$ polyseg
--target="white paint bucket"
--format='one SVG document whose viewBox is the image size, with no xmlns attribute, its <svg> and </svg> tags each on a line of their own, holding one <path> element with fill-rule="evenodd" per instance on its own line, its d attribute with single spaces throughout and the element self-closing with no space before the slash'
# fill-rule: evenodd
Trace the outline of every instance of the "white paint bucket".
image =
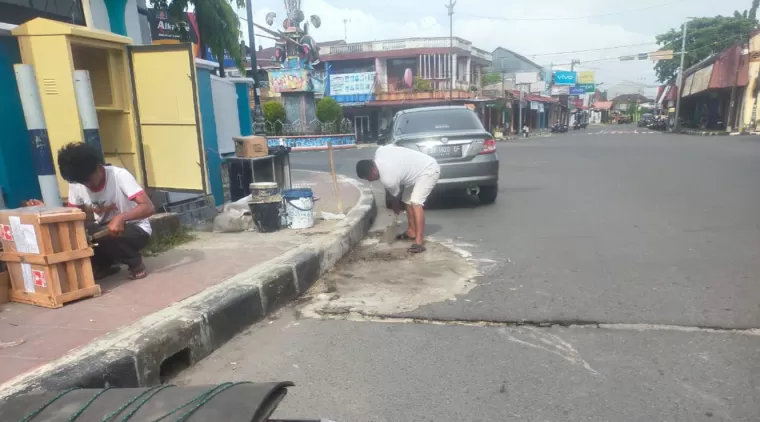
<svg viewBox="0 0 760 422">
<path fill-rule="evenodd" d="M 286 207 L 286 212 L 288 216 L 289 227 L 293 229 L 301 229 L 310 228 L 314 226 L 313 208 L 314 204 L 312 190 L 308 188 L 294 189 L 284 190 L 282 194 Z"/>
</svg>

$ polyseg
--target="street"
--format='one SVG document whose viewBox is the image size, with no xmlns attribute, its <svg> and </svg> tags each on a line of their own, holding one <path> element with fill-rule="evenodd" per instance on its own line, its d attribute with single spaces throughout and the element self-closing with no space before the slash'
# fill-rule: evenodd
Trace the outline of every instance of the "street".
<svg viewBox="0 0 760 422">
<path fill-rule="evenodd" d="M 452 258 L 472 267 L 472 278 L 460 266 L 449 269 L 466 282 L 447 284 L 452 297 L 440 293 L 418 302 L 405 301 L 396 307 L 376 306 L 370 312 L 308 313 L 308 303 L 298 302 L 270 320 L 254 326 L 175 379 L 177 384 L 288 380 L 296 383 L 274 416 L 283 417 L 323 417 L 338 421 L 757 421 L 760 414 L 760 204 L 760 138 L 753 136 L 698 137 L 643 131 L 632 125 L 618 125 L 499 143 L 500 193 L 495 205 L 481 206 L 466 196 L 438 199 L 426 210 L 426 235 L 459 254 Z M 358 260 L 330 276 L 339 294 L 356 294 L 349 289 L 360 265 L 368 266 L 362 275 L 392 276 L 389 264 Z M 337 172 L 353 178 L 356 160 L 373 157 L 374 147 L 335 152 Z M 294 169 L 329 171 L 326 151 L 292 154 Z M 373 186 L 380 211 L 376 227 L 380 231 L 389 221 L 380 185 Z M 398 290 L 433 281 L 402 274 L 395 280 Z"/>
</svg>

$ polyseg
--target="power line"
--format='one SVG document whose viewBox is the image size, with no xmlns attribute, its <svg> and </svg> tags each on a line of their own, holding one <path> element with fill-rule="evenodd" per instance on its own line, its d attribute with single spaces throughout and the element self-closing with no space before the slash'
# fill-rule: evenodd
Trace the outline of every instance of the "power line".
<svg viewBox="0 0 760 422">
<path fill-rule="evenodd" d="M 635 9 L 631 9 L 623 11 L 592 15 L 569 17 L 547 18 L 505 18 L 490 16 L 463 14 L 463 16 L 485 19 L 511 21 L 552 21 L 575 20 L 599 17 L 611 16 L 636 12 L 665 7 L 686 1 L 687 0 L 677 0 L 669 3 L 649 6 Z"/>
<path fill-rule="evenodd" d="M 609 50 L 621 48 L 640 46 L 649 45 L 657 45 L 657 42 L 650 42 L 648 43 L 643 43 L 614 46 L 600 48 L 579 50 L 560 52 L 551 53 L 529 54 L 524 54 L 522 55 L 530 57 L 549 56 L 567 54 L 571 54 L 587 52 Z"/>
</svg>

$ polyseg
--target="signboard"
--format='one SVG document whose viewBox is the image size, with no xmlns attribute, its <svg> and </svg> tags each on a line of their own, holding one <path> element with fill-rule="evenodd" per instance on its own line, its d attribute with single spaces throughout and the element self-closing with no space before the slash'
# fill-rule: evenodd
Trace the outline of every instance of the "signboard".
<svg viewBox="0 0 760 422">
<path fill-rule="evenodd" d="M 577 84 L 591 84 L 595 83 L 595 76 L 593 71 L 579 71 L 581 72 L 577 72 Z"/>
<path fill-rule="evenodd" d="M 539 103 L 535 101 L 530 101 L 530 109 L 533 110 L 538 110 L 538 105 Z"/>
<path fill-rule="evenodd" d="M 199 39 L 196 18 L 194 12 L 187 12 L 184 17 L 184 22 L 176 22 L 170 19 L 167 11 L 159 9 L 147 9 L 147 17 L 150 25 L 152 44 L 174 44 L 182 42 L 180 29 L 183 26 L 187 29 L 188 41 L 194 43 L 194 54 L 199 57 Z"/>
<path fill-rule="evenodd" d="M 654 61 L 663 60 L 673 59 L 674 55 L 674 50 L 661 50 L 659 51 L 653 52 L 648 54 L 650 60 Z"/>
<path fill-rule="evenodd" d="M 595 84 L 593 83 L 580 83 L 576 86 L 579 88 L 582 88 L 584 93 L 594 93 L 595 91 Z"/>
<path fill-rule="evenodd" d="M 574 86 L 569 88 L 569 94 L 572 95 L 582 95 L 586 93 L 586 91 L 584 87 L 580 86 Z"/>
<path fill-rule="evenodd" d="M 530 92 L 533 93 L 541 93 L 546 91 L 547 87 L 546 82 L 542 81 L 537 81 L 539 82 L 531 83 L 530 86 Z"/>
<path fill-rule="evenodd" d="M 521 72 L 515 74 L 515 84 L 531 84 L 537 82 L 539 78 L 538 72 Z"/>
<path fill-rule="evenodd" d="M 281 69 L 269 71 L 269 84 L 272 91 L 277 93 L 288 92 L 314 92 L 314 84 L 308 71 L 303 69 Z"/>
<path fill-rule="evenodd" d="M 553 86 L 551 89 L 551 95 L 555 96 L 558 95 L 568 95 L 569 93 L 569 86 Z"/>
<path fill-rule="evenodd" d="M 225 51 L 223 65 L 225 68 L 229 68 L 236 67 L 236 63 L 235 62 L 229 54 L 229 52 Z M 210 47 L 207 47 L 207 60 L 214 61 L 218 61 L 217 57 L 214 56 L 212 52 Z"/>
<path fill-rule="evenodd" d="M 555 85 L 562 86 L 572 86 L 576 85 L 576 73 L 569 71 L 554 71 L 554 77 Z"/>
<path fill-rule="evenodd" d="M 583 106 L 584 100 L 582 99 L 577 99 L 573 101 L 576 108 L 582 108 Z"/>
<path fill-rule="evenodd" d="M 330 96 L 351 95 L 365 95 L 373 92 L 375 81 L 375 72 L 364 72 L 362 73 L 336 74 L 330 74 Z"/>
</svg>

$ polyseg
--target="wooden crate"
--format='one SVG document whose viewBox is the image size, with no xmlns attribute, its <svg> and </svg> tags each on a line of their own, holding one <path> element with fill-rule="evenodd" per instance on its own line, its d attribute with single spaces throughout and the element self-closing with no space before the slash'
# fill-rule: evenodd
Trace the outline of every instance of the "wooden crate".
<svg viewBox="0 0 760 422">
<path fill-rule="evenodd" d="M 100 295 L 100 286 L 95 283 L 90 258 L 93 254 L 93 249 L 88 245 L 85 227 L 85 213 L 75 208 L 26 207 L 17 209 L 0 211 L 0 237 L 4 251 L 0 255 L 0 260 L 6 262 L 11 282 L 10 300 L 51 308 L 58 308 L 71 301 Z"/>
</svg>

